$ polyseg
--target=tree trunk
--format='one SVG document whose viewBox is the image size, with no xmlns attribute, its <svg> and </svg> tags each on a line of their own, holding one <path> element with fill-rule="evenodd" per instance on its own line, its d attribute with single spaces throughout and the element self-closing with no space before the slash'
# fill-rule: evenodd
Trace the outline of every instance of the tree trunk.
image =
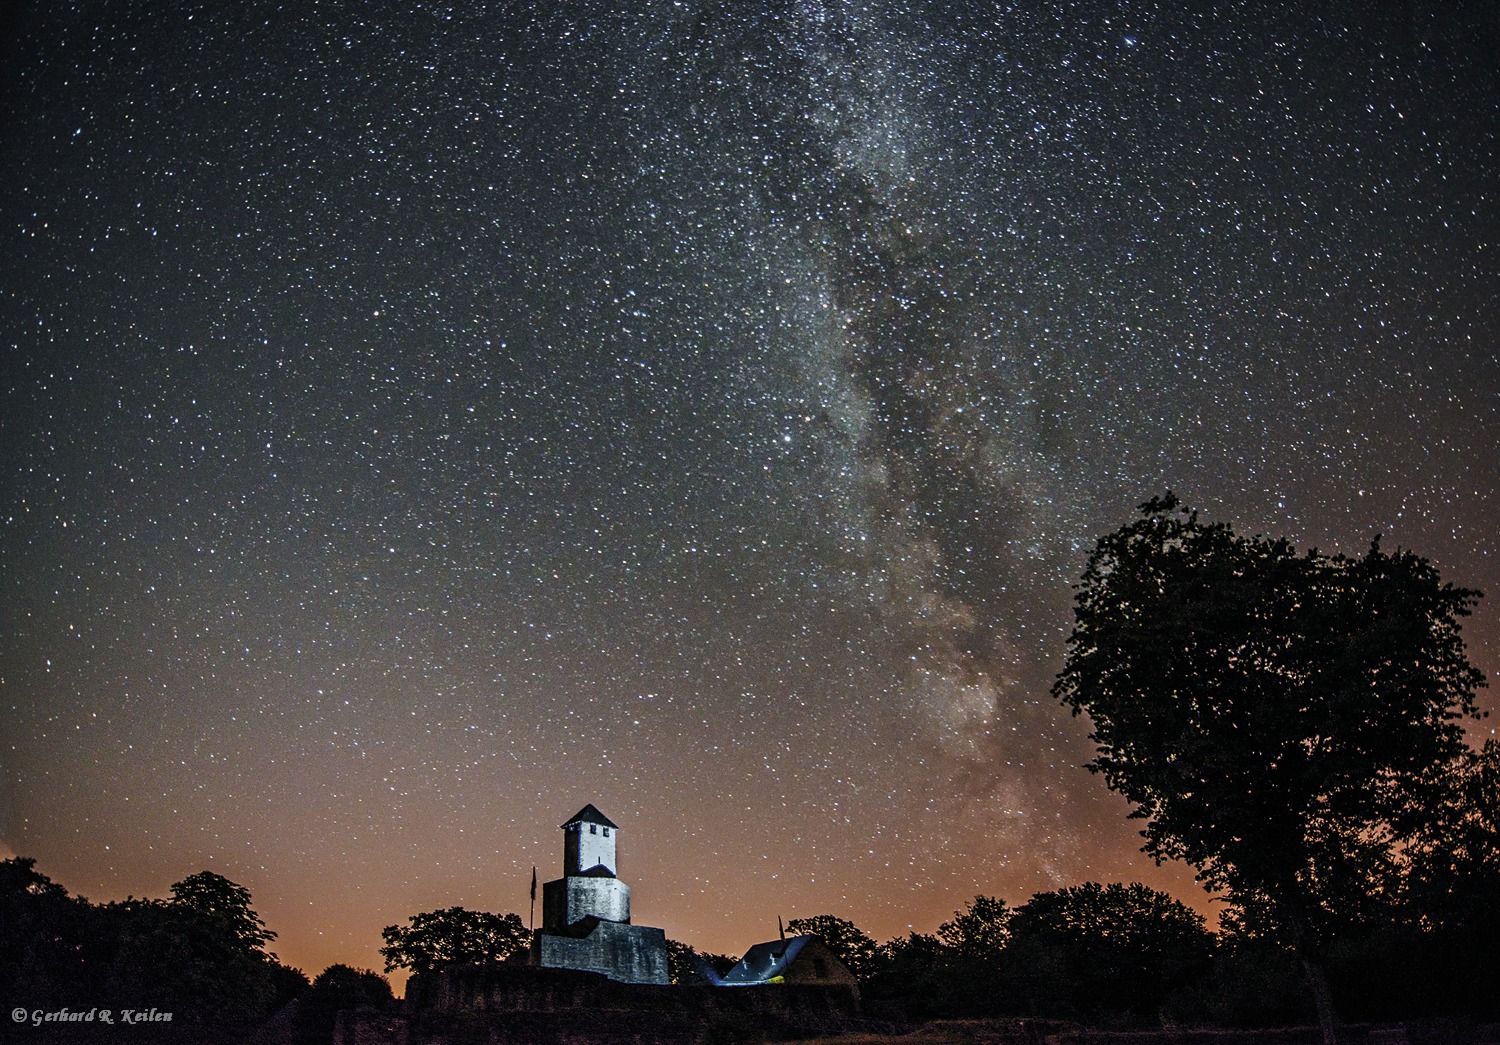
<svg viewBox="0 0 1500 1045">
<path fill-rule="evenodd" d="M 1337 1021 L 1331 993 L 1321 960 L 1311 954 L 1304 948 L 1298 948 L 1302 951 L 1301 961 L 1313 994 L 1324 1045 L 1338 1045 L 1336 1026 Z"/>
<path fill-rule="evenodd" d="M 1290 890 L 1285 905 L 1290 918 L 1294 949 L 1302 965 L 1312 992 L 1322 1035 L 1323 1045 L 1338 1045 L 1337 1018 L 1322 959 L 1322 948 L 1302 896 Z"/>
</svg>

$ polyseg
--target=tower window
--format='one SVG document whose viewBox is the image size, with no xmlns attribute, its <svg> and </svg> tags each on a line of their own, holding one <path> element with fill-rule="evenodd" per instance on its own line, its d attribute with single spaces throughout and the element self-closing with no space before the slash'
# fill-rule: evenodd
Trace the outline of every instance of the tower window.
<svg viewBox="0 0 1500 1045">
<path fill-rule="evenodd" d="M 593 824 L 590 824 L 589 827 L 590 834 L 597 834 L 597 825 Z"/>
<path fill-rule="evenodd" d="M 610 830 L 607 826 L 602 828 L 602 832 L 604 837 L 610 837 Z"/>
</svg>

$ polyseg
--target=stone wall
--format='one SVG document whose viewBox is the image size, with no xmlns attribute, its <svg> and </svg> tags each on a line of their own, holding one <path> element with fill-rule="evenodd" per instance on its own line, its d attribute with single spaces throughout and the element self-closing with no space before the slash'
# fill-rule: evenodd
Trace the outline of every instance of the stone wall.
<svg viewBox="0 0 1500 1045">
<path fill-rule="evenodd" d="M 618 983 L 592 973 L 514 964 L 463 967 L 412 976 L 407 985 L 406 1006 L 408 1013 L 447 1013 L 596 1010 L 701 1013 L 711 1011 L 774 1012 L 807 1017 L 852 1018 L 859 1014 L 858 991 L 851 988 L 783 984 L 758 987 L 724 988 L 702 985 L 638 985 Z"/>
<path fill-rule="evenodd" d="M 543 924 L 546 929 L 560 930 L 589 916 L 610 921 L 628 923 L 631 918 L 629 887 L 618 878 L 575 876 L 546 882 L 543 887 Z"/>
<path fill-rule="evenodd" d="M 564 1045 L 630 1045 L 652 1043 L 697 1043 L 709 1038 L 766 1040 L 867 1029 L 858 1018 L 858 993 L 846 988 L 779 985 L 730 989 L 707 986 L 627 985 L 591 973 L 516 965 L 462 968 L 415 976 L 408 983 L 404 1013 L 398 1025 L 351 1015 L 340 1027 L 339 1045 L 447 1045 L 461 1042 L 488 1045 L 530 1045 L 548 1042 Z"/>
<path fill-rule="evenodd" d="M 545 967 L 598 973 L 618 982 L 633 984 L 667 984 L 669 980 L 665 935 L 661 928 L 626 925 L 611 921 L 599 921 L 590 933 L 583 937 L 538 933 L 534 938 L 536 964 Z"/>
</svg>

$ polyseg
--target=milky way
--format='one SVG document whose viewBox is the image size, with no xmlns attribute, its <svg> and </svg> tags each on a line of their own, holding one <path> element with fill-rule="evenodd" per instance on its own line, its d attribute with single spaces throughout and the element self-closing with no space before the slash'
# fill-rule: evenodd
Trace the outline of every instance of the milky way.
<svg viewBox="0 0 1500 1045">
<path fill-rule="evenodd" d="M 1374 534 L 1432 557 L 1454 582 L 1500 591 L 1494 521 L 1500 510 L 1500 21 L 1479 6 L 1242 4 L 1188 15 L 1161 4 L 577 3 L 535 14 L 455 2 L 377 14 L 351 4 L 46 4 L 21 15 L 5 51 L 0 331 L 3 338 L 0 687 L 4 711 L 0 843 L 90 898 L 162 894 L 170 882 L 207 867 L 248 885 L 289 962 L 378 964 L 379 927 L 440 905 L 524 911 L 531 866 L 556 867 L 558 823 L 590 800 L 622 826 L 621 861 L 642 921 L 713 950 L 740 951 L 785 918 L 835 912 L 882 936 L 931 927 L 979 891 L 1018 901 L 1057 884 L 1143 878 L 1202 904 L 1186 872 L 1144 862 L 1121 803 L 1084 771 L 1087 730 L 1047 696 L 1069 628 L 1070 588 L 1094 539 L 1167 487 L 1215 518 L 1331 550 L 1358 551 Z M 1500 628 L 1488 603 L 1467 627 L 1476 661 L 1495 674 Z"/>
</svg>

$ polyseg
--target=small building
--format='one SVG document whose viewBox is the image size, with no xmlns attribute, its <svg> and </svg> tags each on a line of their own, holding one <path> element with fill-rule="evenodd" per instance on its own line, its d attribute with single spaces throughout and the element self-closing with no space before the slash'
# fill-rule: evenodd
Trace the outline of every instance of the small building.
<svg viewBox="0 0 1500 1045">
<path fill-rule="evenodd" d="M 631 924 L 630 889 L 617 875 L 616 845 L 620 828 L 590 803 L 564 824 L 564 877 L 543 884 L 543 927 L 534 934 L 531 953 L 532 965 L 600 973 L 621 983 L 668 984 L 669 978 L 665 934 L 661 929 Z"/>
<path fill-rule="evenodd" d="M 719 982 L 723 987 L 750 986 L 781 983 L 806 986 L 846 987 L 858 992 L 856 977 L 817 935 L 807 934 L 753 945 L 742 958 Z"/>
</svg>

